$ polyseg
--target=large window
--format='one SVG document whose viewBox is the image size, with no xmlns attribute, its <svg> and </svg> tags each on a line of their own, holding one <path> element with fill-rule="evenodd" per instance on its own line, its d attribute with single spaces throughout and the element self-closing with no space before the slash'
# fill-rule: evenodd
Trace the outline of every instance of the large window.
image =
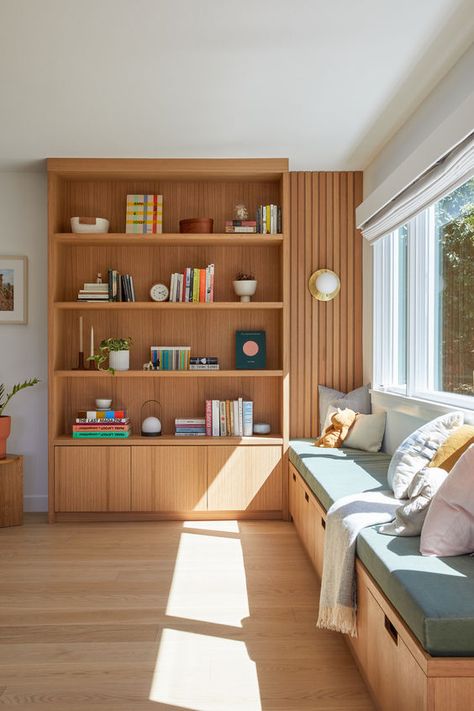
<svg viewBox="0 0 474 711">
<path fill-rule="evenodd" d="M 385 390 L 474 408 L 474 178 L 471 179 L 419 214 L 405 225 L 378 241 L 374 246 L 374 385 Z"/>
</svg>

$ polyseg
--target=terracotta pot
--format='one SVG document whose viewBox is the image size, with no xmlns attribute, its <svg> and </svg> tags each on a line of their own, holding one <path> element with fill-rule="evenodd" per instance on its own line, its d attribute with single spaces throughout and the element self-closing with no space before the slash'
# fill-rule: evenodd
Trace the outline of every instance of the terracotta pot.
<svg viewBox="0 0 474 711">
<path fill-rule="evenodd" d="M 0 459 L 6 459 L 6 443 L 11 431 L 11 416 L 0 416 Z"/>
</svg>

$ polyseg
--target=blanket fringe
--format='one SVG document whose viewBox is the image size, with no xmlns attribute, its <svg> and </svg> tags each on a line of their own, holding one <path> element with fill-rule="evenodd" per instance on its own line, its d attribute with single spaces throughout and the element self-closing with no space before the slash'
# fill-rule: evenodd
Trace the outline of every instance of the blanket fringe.
<svg viewBox="0 0 474 711">
<path fill-rule="evenodd" d="M 354 608 L 338 605 L 334 608 L 320 608 L 316 627 L 339 632 L 344 634 L 348 634 L 352 637 L 357 637 L 356 611 Z"/>
</svg>

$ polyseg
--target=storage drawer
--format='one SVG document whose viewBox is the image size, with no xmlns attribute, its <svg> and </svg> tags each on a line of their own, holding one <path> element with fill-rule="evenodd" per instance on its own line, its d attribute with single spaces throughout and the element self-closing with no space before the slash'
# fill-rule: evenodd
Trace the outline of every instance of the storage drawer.
<svg viewBox="0 0 474 711">
<path fill-rule="evenodd" d="M 56 446 L 55 451 L 55 504 L 57 512 L 121 512 L 130 510 L 130 446 Z"/>
<path fill-rule="evenodd" d="M 208 510 L 213 511 L 280 511 L 282 507 L 282 466 L 281 462 L 282 450 L 280 446 L 212 446 L 208 448 Z"/>
<path fill-rule="evenodd" d="M 325 512 L 291 463 L 289 468 L 290 476 L 290 512 L 299 535 L 310 557 L 317 574 L 321 578 L 322 574 L 324 547 L 325 523 Z"/>
<path fill-rule="evenodd" d="M 146 446 L 134 447 L 132 451 L 131 482 L 131 510 L 146 512 L 180 512 L 203 511 L 207 509 L 206 473 L 207 469 L 207 446 L 180 446 Z"/>
</svg>

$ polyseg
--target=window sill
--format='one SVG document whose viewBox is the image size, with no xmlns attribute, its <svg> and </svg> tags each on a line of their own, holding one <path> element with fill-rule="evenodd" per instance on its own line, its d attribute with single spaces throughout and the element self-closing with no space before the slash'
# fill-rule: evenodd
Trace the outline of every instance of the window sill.
<svg viewBox="0 0 474 711">
<path fill-rule="evenodd" d="M 451 411 L 454 409 L 463 411 L 466 417 L 469 422 L 474 422 L 474 399 L 471 405 L 465 402 L 465 398 L 460 395 L 461 402 L 455 397 L 457 402 L 445 402 L 419 396 L 410 396 L 392 391 L 375 388 L 372 388 L 371 393 L 374 398 L 374 403 L 388 409 L 392 408 L 410 415 L 414 415 L 424 419 L 431 416 L 435 417 Z"/>
</svg>

